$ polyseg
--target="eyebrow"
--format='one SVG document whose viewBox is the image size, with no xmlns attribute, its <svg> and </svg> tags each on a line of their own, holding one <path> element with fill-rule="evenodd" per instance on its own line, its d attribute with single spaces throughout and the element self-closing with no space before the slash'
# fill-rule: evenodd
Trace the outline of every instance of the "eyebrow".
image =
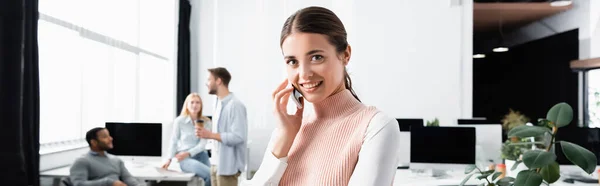
<svg viewBox="0 0 600 186">
<path fill-rule="evenodd" d="M 312 50 L 306 53 L 307 57 L 308 55 L 312 55 L 316 53 L 323 52 L 325 51 L 318 49 L 314 49 L 316 50 Z M 285 56 L 284 59 L 294 59 L 297 57 L 293 56 Z"/>
</svg>

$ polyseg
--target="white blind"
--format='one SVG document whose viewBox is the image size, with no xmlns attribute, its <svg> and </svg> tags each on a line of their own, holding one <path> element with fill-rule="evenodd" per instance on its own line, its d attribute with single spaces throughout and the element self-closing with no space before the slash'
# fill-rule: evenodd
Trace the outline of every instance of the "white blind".
<svg viewBox="0 0 600 186">
<path fill-rule="evenodd" d="M 40 18 L 38 28 L 40 83 L 40 144 L 84 138 L 86 131 L 94 127 L 101 127 L 108 121 L 141 122 L 164 122 L 174 119 L 175 85 L 175 56 L 177 16 L 178 9 L 174 0 L 149 1 L 137 0 L 54 0 L 39 2 Z"/>
</svg>

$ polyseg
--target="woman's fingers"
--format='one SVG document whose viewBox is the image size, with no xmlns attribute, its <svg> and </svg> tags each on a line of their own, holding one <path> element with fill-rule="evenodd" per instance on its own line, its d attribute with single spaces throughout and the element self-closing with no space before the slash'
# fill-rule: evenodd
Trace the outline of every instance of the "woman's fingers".
<svg viewBox="0 0 600 186">
<path fill-rule="evenodd" d="M 289 99 L 289 98 L 292 93 L 293 92 L 288 92 L 286 93 L 282 96 L 280 101 L 281 101 L 279 105 L 280 109 L 280 110 L 285 111 L 286 114 L 287 112 L 287 106 Z"/>
<path fill-rule="evenodd" d="M 293 89 L 292 87 L 288 87 L 278 92 L 275 96 L 273 102 L 276 104 L 275 107 L 278 112 L 280 112 L 283 110 L 285 110 L 285 106 L 282 107 L 282 99 L 287 98 L 289 98 L 290 94 L 291 93 Z"/>
<path fill-rule="evenodd" d="M 276 94 L 278 93 L 288 85 L 289 83 L 287 79 L 287 78 L 282 82 L 280 83 L 276 89 L 272 94 L 272 98 L 275 99 Z"/>
</svg>

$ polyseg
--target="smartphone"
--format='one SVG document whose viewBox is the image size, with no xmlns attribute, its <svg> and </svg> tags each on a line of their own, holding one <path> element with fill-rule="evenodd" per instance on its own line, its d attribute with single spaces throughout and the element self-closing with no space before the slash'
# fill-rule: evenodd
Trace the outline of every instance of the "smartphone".
<svg viewBox="0 0 600 186">
<path fill-rule="evenodd" d="M 298 109 L 302 109 L 303 107 L 303 105 L 301 101 L 300 102 L 300 97 L 301 99 L 302 95 L 295 86 L 292 85 L 293 89 L 292 95 L 293 99 L 296 104 Z"/>
</svg>

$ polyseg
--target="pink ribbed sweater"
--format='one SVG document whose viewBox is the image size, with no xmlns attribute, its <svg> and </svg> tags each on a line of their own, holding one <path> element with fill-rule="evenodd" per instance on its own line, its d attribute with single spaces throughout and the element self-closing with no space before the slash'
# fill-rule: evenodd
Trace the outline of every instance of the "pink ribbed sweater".
<svg viewBox="0 0 600 186">
<path fill-rule="evenodd" d="M 315 113 L 310 117 L 304 119 L 300 129 L 288 154 L 287 167 L 279 185 L 285 186 L 290 185 L 296 186 L 321 185 L 333 186 L 334 185 L 347 185 L 353 172 L 358 159 L 358 155 L 362 145 L 366 129 L 370 121 L 378 111 L 373 107 L 366 106 L 355 99 L 348 89 L 329 97 L 322 101 L 314 104 Z"/>
</svg>

